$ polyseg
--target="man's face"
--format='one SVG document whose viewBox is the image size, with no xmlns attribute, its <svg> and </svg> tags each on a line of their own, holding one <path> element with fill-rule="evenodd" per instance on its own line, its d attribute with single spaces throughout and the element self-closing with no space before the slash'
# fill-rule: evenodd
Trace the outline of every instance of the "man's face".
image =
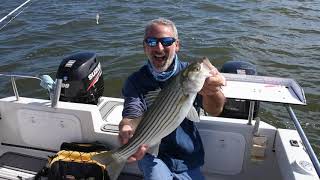
<svg viewBox="0 0 320 180">
<path fill-rule="evenodd" d="M 176 40 L 172 45 L 168 46 L 163 46 L 161 42 L 158 42 L 154 47 L 150 47 L 145 41 L 144 44 L 144 51 L 153 67 L 156 71 L 161 72 L 166 71 L 169 67 L 171 65 L 176 53 L 179 49 L 179 42 L 177 38 Z M 166 26 L 161 24 L 154 24 L 150 29 L 145 38 L 151 38 L 149 37 L 160 39 L 158 38 L 170 37 L 174 37 L 174 34 L 172 29 L 170 26 Z"/>
</svg>

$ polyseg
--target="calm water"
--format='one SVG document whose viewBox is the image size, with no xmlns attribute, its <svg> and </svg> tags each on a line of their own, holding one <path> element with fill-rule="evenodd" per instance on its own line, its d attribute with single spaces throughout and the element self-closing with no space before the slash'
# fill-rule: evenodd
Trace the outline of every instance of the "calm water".
<svg viewBox="0 0 320 180">
<path fill-rule="evenodd" d="M 143 29 L 147 21 L 159 17 L 165 17 L 171 19 L 176 23 L 182 45 L 179 56 L 187 61 L 207 55 L 217 67 L 221 66 L 225 62 L 231 60 L 243 60 L 255 64 L 260 75 L 275 76 L 294 78 L 304 88 L 308 105 L 300 107 L 294 106 L 296 114 L 316 152 L 320 158 L 320 82 L 319 78 L 320 68 L 320 1 L 311 1 L 271 0 L 267 1 L 259 0 L 233 0 L 203 1 L 191 2 L 182 0 L 145 2 L 141 0 L 130 1 L 70 0 L 61 1 L 57 0 L 39 0 L 34 2 L 9 24 L 0 31 L 0 71 L 20 72 L 38 74 L 48 74 L 54 77 L 61 60 L 72 53 L 84 51 L 92 51 L 97 53 L 102 64 L 105 84 L 105 96 L 120 97 L 121 86 L 128 75 L 145 63 L 145 58 L 142 48 Z M 288 119 L 283 106 L 262 104 L 260 115 L 269 123 L 285 128 L 295 128 Z M 27 96 L 46 97 L 45 91 L 41 89 L 37 81 L 29 80 L 23 84 L 18 81 L 21 96 Z M 25 1 L 23 0 L 2 0 L 0 6 L 0 19 Z M 0 97 L 11 95 L 10 83 L 1 78 Z M 96 14 L 100 15 L 99 24 L 96 23 Z"/>
</svg>

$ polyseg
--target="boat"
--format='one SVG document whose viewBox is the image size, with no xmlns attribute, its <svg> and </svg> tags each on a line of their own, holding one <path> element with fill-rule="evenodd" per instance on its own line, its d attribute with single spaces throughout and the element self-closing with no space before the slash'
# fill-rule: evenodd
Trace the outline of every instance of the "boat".
<svg viewBox="0 0 320 180">
<path fill-rule="evenodd" d="M 214 117 L 204 114 L 200 116 L 200 121 L 197 125 L 203 141 L 205 152 L 205 164 L 201 169 L 207 180 L 247 180 L 256 179 L 267 180 L 271 179 L 284 180 L 314 180 L 319 179 L 319 162 L 293 111 L 292 105 L 306 105 L 306 100 L 303 89 L 295 80 L 287 78 L 240 74 L 223 73 L 227 80 L 227 85 L 222 90 L 228 101 L 244 101 L 249 104 L 247 113 L 245 117 Z M 60 150 L 60 145 L 64 142 L 79 142 L 83 143 L 98 142 L 102 143 L 111 149 L 119 147 L 118 136 L 118 125 L 122 117 L 123 99 L 119 98 L 101 96 L 96 104 L 60 101 L 61 88 L 66 86 L 60 78 L 56 80 L 49 98 L 20 97 L 15 80 L 19 78 L 21 83 L 26 78 L 34 78 L 43 83 L 43 76 L 36 76 L 14 73 L 0 73 L 4 77 L 11 81 L 14 94 L 0 99 L 0 179 L 33 179 L 37 173 L 46 165 L 48 157 L 53 155 Z M 281 129 L 264 121 L 259 115 L 254 115 L 259 102 L 269 103 L 285 106 L 291 119 L 295 125 L 296 129 Z M 119 179 L 143 179 L 136 163 L 126 165 Z"/>
</svg>

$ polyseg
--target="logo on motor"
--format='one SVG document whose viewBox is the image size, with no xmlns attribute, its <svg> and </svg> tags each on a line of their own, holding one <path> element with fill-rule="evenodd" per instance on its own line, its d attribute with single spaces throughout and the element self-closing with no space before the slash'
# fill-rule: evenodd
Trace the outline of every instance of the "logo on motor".
<svg viewBox="0 0 320 180">
<path fill-rule="evenodd" d="M 69 88 L 70 86 L 70 84 L 68 83 L 62 83 L 61 86 L 63 88 Z"/>
<path fill-rule="evenodd" d="M 98 73 L 98 76 L 100 76 L 102 72 L 100 62 L 95 69 L 94 68 L 93 72 L 91 72 L 88 76 L 89 81 L 91 81 Z"/>
</svg>

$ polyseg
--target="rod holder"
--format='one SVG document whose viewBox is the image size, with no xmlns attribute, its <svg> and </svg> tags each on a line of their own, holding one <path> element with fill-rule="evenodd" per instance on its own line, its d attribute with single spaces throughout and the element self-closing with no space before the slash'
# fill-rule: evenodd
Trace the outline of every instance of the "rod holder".
<svg viewBox="0 0 320 180">
<path fill-rule="evenodd" d="M 56 79 L 56 82 L 54 87 L 54 91 L 53 93 L 54 93 L 51 99 L 51 107 L 55 108 L 57 107 L 60 96 L 61 91 L 62 79 Z"/>
<path fill-rule="evenodd" d="M 246 124 L 251 125 L 252 125 L 253 115 L 254 113 L 255 101 L 250 101 L 249 112 L 248 119 L 248 123 Z"/>
<path fill-rule="evenodd" d="M 11 76 L 11 81 L 13 90 L 17 101 L 19 101 L 19 95 L 15 81 L 15 80 L 14 76 Z"/>
</svg>

